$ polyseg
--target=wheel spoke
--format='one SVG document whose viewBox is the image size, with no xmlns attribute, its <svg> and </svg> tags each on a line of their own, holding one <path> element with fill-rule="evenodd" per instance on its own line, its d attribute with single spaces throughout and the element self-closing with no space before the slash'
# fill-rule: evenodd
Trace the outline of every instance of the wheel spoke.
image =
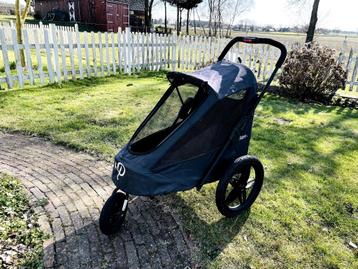
<svg viewBox="0 0 358 269">
<path fill-rule="evenodd" d="M 233 191 L 232 189 L 225 200 L 225 202 L 227 205 L 233 202 L 236 198 L 240 197 L 240 189 L 234 186 Z"/>
<path fill-rule="evenodd" d="M 255 181 L 253 178 L 250 178 L 247 182 L 245 188 L 248 189 L 252 187 L 254 185 Z"/>
<path fill-rule="evenodd" d="M 242 188 L 244 189 L 241 189 L 242 201 L 241 203 L 244 203 L 246 201 L 247 197 L 247 195 L 246 188 Z"/>
</svg>

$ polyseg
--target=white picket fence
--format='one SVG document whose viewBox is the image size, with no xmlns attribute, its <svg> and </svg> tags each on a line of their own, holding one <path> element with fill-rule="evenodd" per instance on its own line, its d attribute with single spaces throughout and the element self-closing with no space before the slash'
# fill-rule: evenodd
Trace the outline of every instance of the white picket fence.
<svg viewBox="0 0 358 269">
<path fill-rule="evenodd" d="M 14 26 L 0 26 L 0 69 L 0 86 L 11 88 L 37 84 L 58 83 L 72 79 L 81 79 L 85 77 L 114 75 L 120 73 L 130 74 L 144 70 L 156 70 L 165 69 L 186 71 L 200 68 L 211 62 L 215 61 L 229 40 L 209 37 L 191 36 L 181 36 L 146 33 L 132 33 L 128 28 L 125 32 L 111 33 L 95 33 L 79 32 L 77 27 L 65 28 L 51 24 L 47 25 L 25 25 L 23 32 L 23 44 L 18 44 L 16 40 L 16 31 Z M 240 43 L 230 50 L 226 58 L 237 63 L 238 57 L 253 70 L 260 81 L 264 81 L 272 71 L 279 54 L 278 50 L 267 45 L 256 45 Z M 352 50 L 348 51 L 344 44 L 337 60 L 345 64 L 348 74 L 347 84 L 350 91 L 358 91 L 357 73 L 358 65 L 358 55 Z M 26 67 L 21 67 L 20 54 L 20 49 L 24 50 L 26 61 Z M 290 44 L 285 44 L 290 49 L 298 44 Z"/>
</svg>

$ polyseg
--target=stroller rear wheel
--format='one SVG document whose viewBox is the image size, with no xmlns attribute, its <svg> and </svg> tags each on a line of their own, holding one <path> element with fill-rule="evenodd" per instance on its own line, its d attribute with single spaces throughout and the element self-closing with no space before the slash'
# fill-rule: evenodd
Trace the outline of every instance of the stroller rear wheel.
<svg viewBox="0 0 358 269">
<path fill-rule="evenodd" d="M 216 191 L 216 205 L 221 214 L 227 217 L 235 217 L 247 209 L 252 205 L 259 194 L 263 183 L 264 171 L 262 164 L 256 157 L 246 155 L 235 160 L 232 169 L 228 170 L 223 178 L 219 182 Z"/>
<path fill-rule="evenodd" d="M 108 199 L 104 205 L 101 212 L 99 222 L 99 226 L 102 233 L 106 235 L 116 234 L 120 229 L 124 221 L 127 210 L 128 198 L 128 194 L 121 192 L 114 192 Z"/>
</svg>

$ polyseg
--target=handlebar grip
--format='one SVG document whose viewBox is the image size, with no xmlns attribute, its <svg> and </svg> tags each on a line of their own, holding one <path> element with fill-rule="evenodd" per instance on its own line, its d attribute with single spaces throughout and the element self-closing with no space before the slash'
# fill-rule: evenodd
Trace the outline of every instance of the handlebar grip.
<svg viewBox="0 0 358 269">
<path fill-rule="evenodd" d="M 238 42 L 240 42 L 252 44 L 267 44 L 275 47 L 281 50 L 281 54 L 276 64 L 276 67 L 281 67 L 287 55 L 287 50 L 285 46 L 281 43 L 275 40 L 269 38 L 249 37 L 244 37 L 238 36 L 231 40 L 224 49 L 220 55 L 218 59 L 218 61 L 222 61 L 227 53 L 231 48 L 232 46 Z"/>
</svg>

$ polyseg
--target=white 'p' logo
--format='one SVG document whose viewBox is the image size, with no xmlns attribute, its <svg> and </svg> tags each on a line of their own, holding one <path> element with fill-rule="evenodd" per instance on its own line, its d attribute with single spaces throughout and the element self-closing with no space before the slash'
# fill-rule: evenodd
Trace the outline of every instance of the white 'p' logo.
<svg viewBox="0 0 358 269">
<path fill-rule="evenodd" d="M 125 175 L 126 171 L 125 166 L 120 162 L 118 162 L 115 166 L 118 173 L 117 178 L 118 180 L 118 176 L 123 177 Z"/>
</svg>

